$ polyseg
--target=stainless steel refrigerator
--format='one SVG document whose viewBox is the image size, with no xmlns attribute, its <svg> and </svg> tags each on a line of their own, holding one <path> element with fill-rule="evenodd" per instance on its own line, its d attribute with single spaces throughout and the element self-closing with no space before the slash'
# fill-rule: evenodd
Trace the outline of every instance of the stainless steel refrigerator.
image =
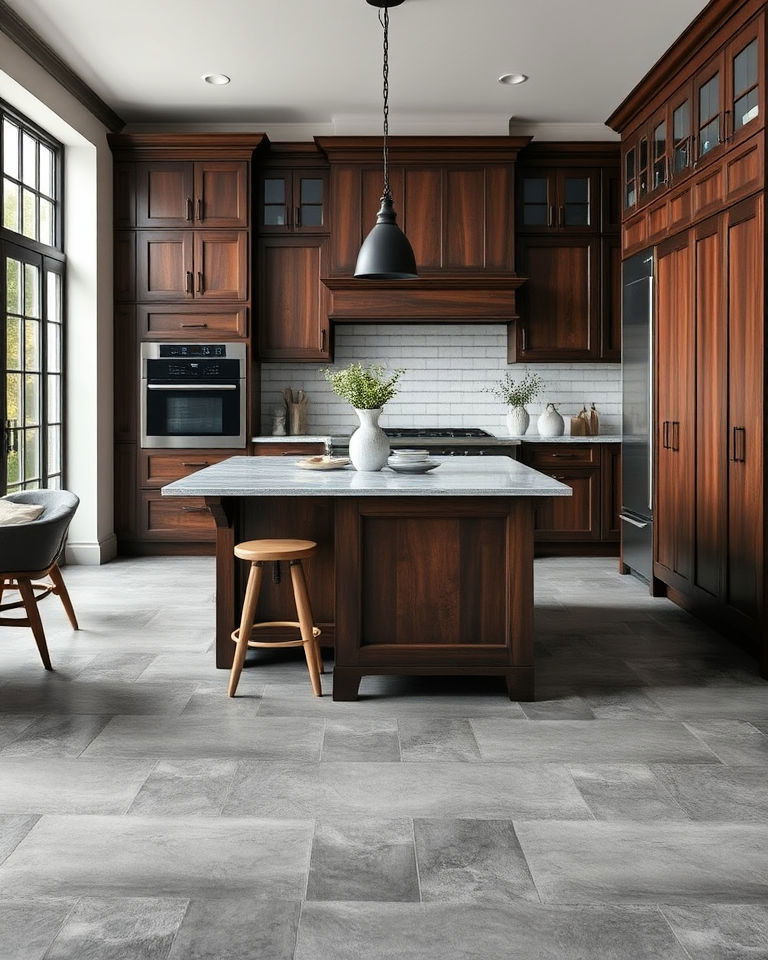
<svg viewBox="0 0 768 960">
<path fill-rule="evenodd" d="M 623 299 L 622 308 L 623 342 L 622 347 L 623 401 L 622 494 L 621 527 L 624 564 L 636 575 L 650 583 L 652 575 L 654 450 L 653 445 L 653 405 L 654 259 L 652 251 L 646 251 L 625 261 L 623 265 Z"/>
</svg>

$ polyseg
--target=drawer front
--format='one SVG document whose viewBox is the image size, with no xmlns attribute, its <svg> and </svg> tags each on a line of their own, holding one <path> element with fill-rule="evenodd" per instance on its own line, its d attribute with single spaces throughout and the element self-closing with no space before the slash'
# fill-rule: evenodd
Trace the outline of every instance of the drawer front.
<svg viewBox="0 0 768 960">
<path fill-rule="evenodd" d="M 203 498 L 180 498 L 164 497 L 157 491 L 146 491 L 141 493 L 140 526 L 140 536 L 145 539 L 156 540 L 168 540 L 211 541 L 215 539 L 215 521 Z"/>
<path fill-rule="evenodd" d="M 564 466 L 547 471 L 553 478 L 571 487 L 573 496 L 545 498 L 535 506 L 535 539 L 540 542 L 552 541 L 559 542 L 600 540 L 601 532 L 600 471 L 595 468 L 573 468 Z"/>
<path fill-rule="evenodd" d="M 207 307 L 200 309 L 194 305 L 180 305 L 144 304 L 137 307 L 141 336 L 146 339 L 165 338 L 170 335 L 177 336 L 190 340 L 220 339 L 224 337 L 246 337 L 248 332 L 247 307 Z"/>
<path fill-rule="evenodd" d="M 188 453 L 159 454 L 144 452 L 140 453 L 140 484 L 141 488 L 154 487 L 159 487 L 192 474 L 201 469 L 229 458 L 230 454 L 218 452 L 214 454 L 210 454 L 199 451 L 192 451 Z"/>
<path fill-rule="evenodd" d="M 323 443 L 291 443 L 269 442 L 259 442 L 253 444 L 252 453 L 256 456 L 308 456 L 321 455 L 325 453 L 325 447 Z"/>
<path fill-rule="evenodd" d="M 530 444 L 527 459 L 532 467 L 542 467 L 553 468 L 577 465 L 597 465 L 600 461 L 600 446 L 589 444 Z"/>
</svg>

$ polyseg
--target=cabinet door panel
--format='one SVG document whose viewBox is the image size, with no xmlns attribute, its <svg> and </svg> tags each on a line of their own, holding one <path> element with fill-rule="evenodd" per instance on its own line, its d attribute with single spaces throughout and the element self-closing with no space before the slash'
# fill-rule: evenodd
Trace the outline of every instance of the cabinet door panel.
<svg viewBox="0 0 768 960">
<path fill-rule="evenodd" d="M 193 201 L 194 187 L 193 164 L 189 162 L 178 163 L 172 162 L 137 163 L 137 224 L 141 227 L 155 227 L 172 228 L 192 225 L 193 214 Z"/>
<path fill-rule="evenodd" d="M 764 125 L 765 102 L 764 63 L 764 35 L 763 16 L 753 20 L 732 42 L 727 49 L 725 62 L 726 68 L 726 134 L 732 143 L 748 138 Z"/>
<path fill-rule="evenodd" d="M 696 322 L 697 358 L 696 403 L 699 414 L 696 419 L 696 524 L 694 582 L 700 588 L 715 597 L 721 597 L 724 591 L 726 544 L 725 514 L 726 496 L 726 418 L 727 404 L 724 359 L 727 355 L 724 273 L 725 258 L 721 225 L 719 219 L 696 230 Z"/>
<path fill-rule="evenodd" d="M 569 468 L 565 470 L 551 471 L 544 471 L 572 488 L 573 493 L 571 497 L 556 497 L 548 498 L 535 508 L 535 538 L 540 541 L 574 541 L 599 540 L 601 535 L 600 486 L 600 470 L 595 468 Z"/>
<path fill-rule="evenodd" d="M 193 295 L 192 285 L 193 273 L 193 233 L 184 231 L 169 231 L 141 231 L 137 233 L 137 299 L 161 301 L 191 299 Z"/>
<path fill-rule="evenodd" d="M 270 169 L 264 171 L 260 177 L 258 191 L 259 229 L 260 233 L 287 233 L 291 231 L 292 223 L 293 198 L 292 193 L 293 180 L 291 171 Z"/>
<path fill-rule="evenodd" d="M 454 170 L 448 169 L 445 174 L 445 215 L 443 237 L 444 251 L 444 267 L 448 270 L 471 270 L 476 271 L 485 269 L 485 209 L 485 173 L 484 169 Z"/>
<path fill-rule="evenodd" d="M 114 291 L 115 299 L 119 301 L 133 301 L 136 297 L 136 236 L 133 231 L 117 230 L 114 237 Z"/>
<path fill-rule="evenodd" d="M 753 199 L 735 208 L 730 214 L 728 227 L 729 407 L 728 542 L 728 600 L 733 607 L 753 619 L 759 614 L 762 597 L 763 483 L 764 440 L 761 414 L 763 390 L 763 259 L 764 255 L 761 204 Z"/>
<path fill-rule="evenodd" d="M 598 355 L 599 268 L 600 240 L 593 238 L 527 237 L 519 240 L 519 272 L 528 279 L 520 289 L 520 320 L 518 324 L 518 360 L 545 361 L 597 359 Z"/>
<path fill-rule="evenodd" d="M 329 233 L 330 221 L 328 214 L 328 175 L 326 171 L 320 170 L 304 170 L 293 174 L 294 230 L 299 233 Z"/>
<path fill-rule="evenodd" d="M 527 232 L 548 232 L 556 227 L 557 179 L 557 171 L 537 168 L 535 169 L 526 169 L 520 172 L 518 183 L 517 214 L 517 226 L 519 230 Z"/>
<path fill-rule="evenodd" d="M 557 222 L 559 230 L 571 233 L 595 233 L 600 231 L 600 176 L 598 170 L 573 169 L 560 171 L 558 177 Z"/>
<path fill-rule="evenodd" d="M 441 169 L 417 168 L 405 171 L 405 189 L 406 217 L 404 221 L 404 229 L 413 249 L 419 271 L 439 270 L 443 264 L 443 252 L 441 238 L 443 220 L 442 197 L 442 173 Z"/>
<path fill-rule="evenodd" d="M 207 161 L 195 163 L 195 217 L 198 224 L 208 227 L 246 227 L 248 223 L 248 164 L 244 162 Z"/>
<path fill-rule="evenodd" d="M 601 340 L 600 349 L 601 359 L 612 362 L 620 362 L 622 346 L 621 300 L 622 294 L 621 245 L 619 237 L 610 237 L 602 240 L 601 255 L 602 285 L 601 324 Z"/>
<path fill-rule="evenodd" d="M 326 242 L 320 239 L 313 241 L 308 238 L 278 238 L 261 241 L 259 247 L 259 287 L 260 309 L 258 322 L 261 359 L 329 360 L 328 314 L 326 289 L 321 281 Z"/>
<path fill-rule="evenodd" d="M 149 339 L 160 339 L 177 338 L 193 340 L 216 340 L 246 337 L 248 332 L 248 308 L 243 306 L 191 303 L 178 305 L 154 304 L 143 304 L 138 307 L 139 328 L 141 337 Z"/>
<path fill-rule="evenodd" d="M 621 470 L 622 466 L 621 449 L 621 443 L 605 444 L 602 451 L 601 505 L 602 511 L 602 540 L 607 541 L 620 541 L 620 522 L 619 517 L 622 501 L 622 487 Z"/>
<path fill-rule="evenodd" d="M 221 231 L 203 232 L 197 231 L 195 235 L 195 297 L 206 299 L 246 300 L 248 291 L 248 234 L 244 231 Z"/>
</svg>

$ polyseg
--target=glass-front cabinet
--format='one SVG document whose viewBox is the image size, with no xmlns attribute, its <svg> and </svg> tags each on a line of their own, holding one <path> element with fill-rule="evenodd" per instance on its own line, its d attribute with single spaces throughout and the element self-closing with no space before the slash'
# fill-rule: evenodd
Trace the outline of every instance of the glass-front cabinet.
<svg viewBox="0 0 768 960">
<path fill-rule="evenodd" d="M 761 78 L 764 74 L 762 22 L 759 18 L 742 31 L 728 47 L 726 55 L 726 66 L 728 77 L 726 115 L 727 123 L 726 128 L 728 137 L 733 140 L 738 140 L 752 135 L 762 119 L 764 110 L 764 87 L 761 83 Z"/>
<path fill-rule="evenodd" d="M 695 81 L 696 127 L 696 163 L 714 151 L 723 143 L 724 137 L 723 112 L 723 68 L 724 58 L 720 54 L 706 65 Z"/>
<path fill-rule="evenodd" d="M 599 170 L 574 168 L 570 169 L 544 169 L 526 172 L 520 179 L 519 210 L 519 227 L 529 232 L 595 232 L 600 230 L 600 189 Z"/>
<path fill-rule="evenodd" d="M 260 220 L 259 229 L 261 233 L 327 233 L 329 229 L 328 218 L 328 176 L 324 170 L 263 170 L 259 184 L 259 200 Z"/>
<path fill-rule="evenodd" d="M 692 139 L 692 113 L 691 104 L 692 100 L 690 84 L 686 84 L 671 100 L 669 113 L 670 137 L 670 179 L 673 181 L 687 173 L 693 162 Z"/>
</svg>

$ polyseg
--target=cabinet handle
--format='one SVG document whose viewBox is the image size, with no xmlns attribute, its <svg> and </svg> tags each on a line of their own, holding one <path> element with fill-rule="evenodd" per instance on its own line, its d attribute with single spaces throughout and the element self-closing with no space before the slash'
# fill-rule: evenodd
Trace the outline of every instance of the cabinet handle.
<svg viewBox="0 0 768 960">
<path fill-rule="evenodd" d="M 521 331 L 521 352 L 525 354 L 527 347 L 527 343 L 526 328 L 522 326 Z"/>
<path fill-rule="evenodd" d="M 565 210 L 564 205 L 561 205 L 559 209 L 559 227 L 563 228 L 565 224 Z"/>
<path fill-rule="evenodd" d="M 578 454 L 563 454 L 553 453 L 551 458 L 564 459 L 571 460 L 578 459 Z"/>
<path fill-rule="evenodd" d="M 673 451 L 678 452 L 680 448 L 679 444 L 680 432 L 680 423 L 677 421 L 672 421 L 672 438 L 671 442 Z"/>
<path fill-rule="evenodd" d="M 203 202 L 202 198 L 197 198 L 197 218 L 200 222 L 204 219 L 203 214 Z"/>
<path fill-rule="evenodd" d="M 190 513 L 206 513 L 210 512 L 210 507 L 196 507 L 184 506 L 182 508 L 183 512 Z"/>
<path fill-rule="evenodd" d="M 180 325 L 182 329 L 187 328 L 207 328 L 208 324 L 203 322 L 204 323 L 181 323 Z"/>
<path fill-rule="evenodd" d="M 182 462 L 181 466 L 186 467 L 205 467 L 210 465 L 208 461 L 198 462 Z"/>
<path fill-rule="evenodd" d="M 547 226 L 551 228 L 554 222 L 554 205 L 550 204 L 548 210 L 548 217 Z"/>
<path fill-rule="evenodd" d="M 746 459 L 746 431 L 744 427 L 733 427 L 732 452 L 732 462 L 743 463 Z"/>
<path fill-rule="evenodd" d="M 665 449 L 669 449 L 669 421 L 664 421 L 662 427 L 662 447 Z"/>
<path fill-rule="evenodd" d="M 186 271 L 186 276 L 185 291 L 188 295 L 193 293 L 193 275 L 192 271 Z"/>
<path fill-rule="evenodd" d="M 191 197 L 186 197 L 186 205 L 185 220 L 189 222 L 193 220 L 193 202 Z"/>
<path fill-rule="evenodd" d="M 731 110 L 727 109 L 724 114 L 724 142 L 729 143 L 732 139 L 732 133 L 733 135 L 731 120 Z"/>
<path fill-rule="evenodd" d="M 297 206 L 295 209 L 295 224 L 296 228 L 300 228 L 302 224 L 301 223 L 301 207 Z"/>
<path fill-rule="evenodd" d="M 204 290 L 203 274 L 200 270 L 197 273 L 197 291 L 199 294 L 203 294 Z"/>
<path fill-rule="evenodd" d="M 324 327 L 321 332 L 320 349 L 323 354 L 326 350 L 327 331 Z"/>
</svg>

